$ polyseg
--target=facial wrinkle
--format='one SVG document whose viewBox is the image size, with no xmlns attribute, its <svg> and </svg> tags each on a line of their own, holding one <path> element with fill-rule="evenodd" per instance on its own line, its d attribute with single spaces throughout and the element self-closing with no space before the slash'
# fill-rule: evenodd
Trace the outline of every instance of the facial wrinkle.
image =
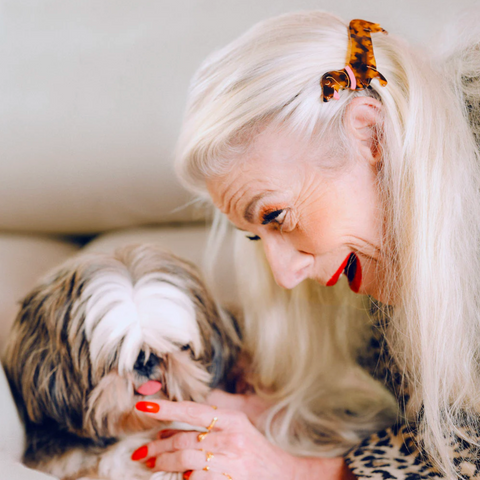
<svg viewBox="0 0 480 480">
<path fill-rule="evenodd" d="M 228 216 L 230 214 L 232 207 L 232 202 L 235 197 L 242 188 L 243 187 L 240 187 L 232 194 L 228 200 L 228 201 L 225 200 L 229 195 L 230 190 L 234 189 L 235 179 L 232 179 L 231 181 L 226 187 L 223 191 L 222 195 L 221 196 L 221 204 L 219 208 L 222 212 L 223 213 Z M 225 202 L 226 204 L 226 209 L 225 206 Z"/>
<path fill-rule="evenodd" d="M 354 240 L 351 242 L 347 242 L 346 245 L 365 257 L 375 262 L 379 262 L 378 257 L 382 255 L 380 248 L 367 241 L 362 238 L 354 236 L 349 237 Z M 374 251 L 378 255 L 376 256 L 372 255 Z"/>
<path fill-rule="evenodd" d="M 313 180 L 309 180 L 307 185 L 303 187 L 301 192 L 297 196 L 296 206 L 297 210 L 303 209 L 307 211 L 312 203 L 316 203 L 319 199 L 314 195 L 318 187 Z M 323 192 L 320 196 L 320 199 L 323 195 Z"/>
<path fill-rule="evenodd" d="M 245 196 L 252 184 L 255 183 L 255 180 L 251 180 L 242 184 L 233 194 L 230 198 L 228 205 L 228 211 L 227 215 L 231 215 L 232 213 L 240 218 L 244 217 L 240 213 L 240 208 L 237 208 L 238 205 Z"/>
</svg>

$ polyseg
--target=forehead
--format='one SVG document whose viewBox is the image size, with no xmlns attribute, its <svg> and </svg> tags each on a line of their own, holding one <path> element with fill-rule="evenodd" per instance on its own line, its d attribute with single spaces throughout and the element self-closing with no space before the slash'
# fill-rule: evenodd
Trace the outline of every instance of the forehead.
<svg viewBox="0 0 480 480">
<path fill-rule="evenodd" d="M 227 174 L 209 179 L 207 183 L 207 187 L 214 203 L 220 210 L 228 215 L 229 211 L 228 205 L 234 197 L 258 195 L 264 192 L 280 191 L 289 191 L 299 179 L 305 174 L 306 160 L 313 156 L 310 146 L 296 135 L 268 127 L 264 132 L 257 136 L 250 146 L 241 156 L 233 157 L 231 161 L 233 166 Z"/>
</svg>

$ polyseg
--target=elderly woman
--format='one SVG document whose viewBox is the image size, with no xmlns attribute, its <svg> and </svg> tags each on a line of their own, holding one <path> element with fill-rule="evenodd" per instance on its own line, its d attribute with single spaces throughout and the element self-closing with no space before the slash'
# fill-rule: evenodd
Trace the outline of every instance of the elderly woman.
<svg viewBox="0 0 480 480">
<path fill-rule="evenodd" d="M 281 16 L 262 23 L 206 60 L 193 79 L 178 160 L 178 170 L 187 187 L 209 199 L 253 244 L 237 245 L 239 275 L 245 307 L 245 339 L 252 356 L 252 382 L 259 396 L 212 396 L 219 408 L 186 403 L 154 402 L 147 413 L 163 420 L 179 420 L 209 427 L 206 436 L 188 431 L 148 444 L 148 457 L 156 457 L 155 470 L 182 472 L 191 479 L 337 479 L 352 475 L 361 478 L 479 478 L 478 444 L 480 307 L 480 223 L 478 134 L 480 110 L 480 36 L 471 31 L 433 63 L 418 56 L 407 44 L 366 21 L 363 33 L 326 12 L 308 12 Z M 374 374 L 396 395 L 401 413 L 393 419 L 390 399 L 383 387 L 351 366 L 361 342 L 352 340 L 361 331 L 340 311 L 334 323 L 322 308 L 326 288 L 335 285 L 343 272 L 352 291 L 369 296 L 373 329 L 377 336 L 369 345 Z M 270 406 L 262 424 L 269 440 L 254 427 L 264 406 Z M 345 64 L 350 40 L 350 56 L 358 61 Z"/>
</svg>

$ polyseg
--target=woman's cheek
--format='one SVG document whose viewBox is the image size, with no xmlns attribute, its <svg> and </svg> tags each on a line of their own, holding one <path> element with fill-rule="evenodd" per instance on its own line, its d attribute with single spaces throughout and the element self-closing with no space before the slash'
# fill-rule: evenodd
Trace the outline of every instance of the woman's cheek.
<svg viewBox="0 0 480 480">
<path fill-rule="evenodd" d="M 337 249 L 341 243 L 338 240 L 338 236 L 334 233 L 330 231 L 320 223 L 309 222 L 307 225 L 299 226 L 291 233 L 292 242 L 298 250 L 307 253 L 314 255 L 322 255 Z"/>
</svg>

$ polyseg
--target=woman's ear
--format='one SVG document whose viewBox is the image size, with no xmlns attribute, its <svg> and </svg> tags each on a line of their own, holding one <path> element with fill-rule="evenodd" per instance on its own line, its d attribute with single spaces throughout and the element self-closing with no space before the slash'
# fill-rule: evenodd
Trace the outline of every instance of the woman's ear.
<svg viewBox="0 0 480 480">
<path fill-rule="evenodd" d="M 356 150 L 369 161 L 372 166 L 376 166 L 381 160 L 381 150 L 380 145 L 383 117 L 383 105 L 377 100 L 370 97 L 355 97 L 347 107 L 345 115 L 345 125 L 350 138 L 354 141 Z"/>
</svg>

